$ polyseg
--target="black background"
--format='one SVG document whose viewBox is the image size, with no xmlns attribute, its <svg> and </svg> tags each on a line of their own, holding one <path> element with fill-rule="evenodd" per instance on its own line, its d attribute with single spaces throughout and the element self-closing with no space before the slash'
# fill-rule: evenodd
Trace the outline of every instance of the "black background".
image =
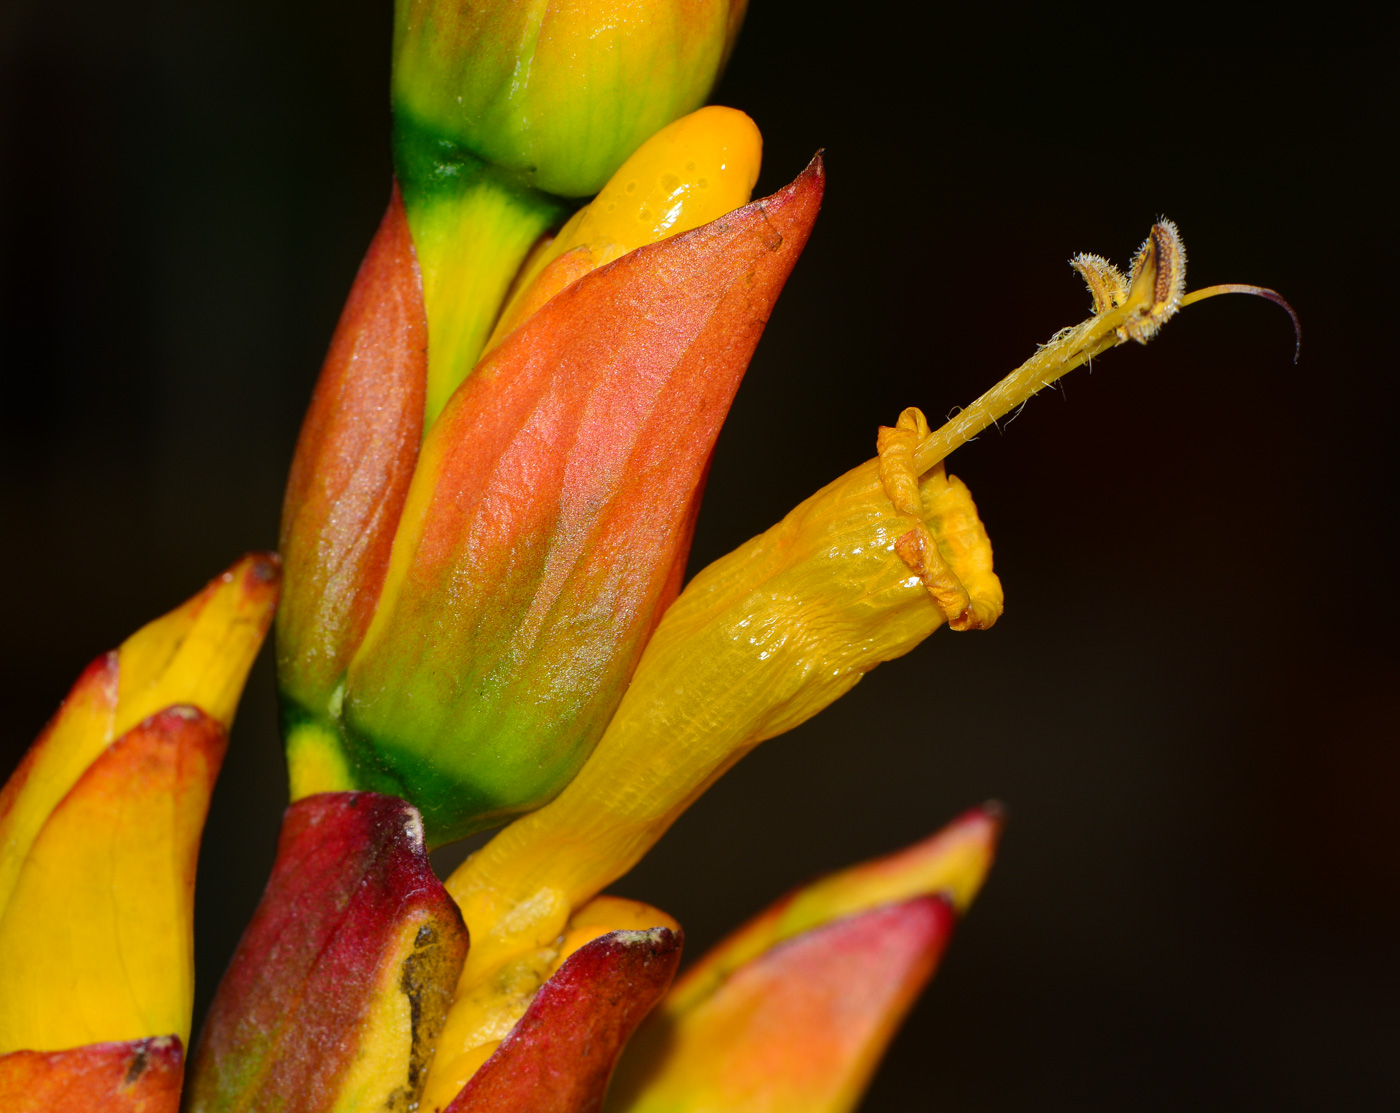
<svg viewBox="0 0 1400 1113">
<path fill-rule="evenodd" d="M 1065 260 L 1084 249 L 1127 262 L 1159 213 L 1180 223 L 1195 285 L 1248 281 L 1285 291 L 1304 320 L 1303 360 L 1295 367 L 1287 317 L 1261 300 L 1225 298 L 1188 310 L 1151 346 L 1113 352 L 952 458 L 989 525 L 1009 604 L 991 633 L 939 633 L 803 728 L 763 746 L 697 805 L 618 891 L 660 903 L 685 923 L 691 955 L 807 876 L 901 846 L 988 796 L 1006 800 L 1012 817 L 992 879 L 887 1060 L 864 1109 L 1383 1109 L 1400 1102 L 1397 931 L 1400 927 L 1392 508 L 1394 181 L 1383 168 L 1393 135 L 1393 41 L 1336 7 L 1285 22 L 1276 8 L 1191 19 L 1167 9 L 1058 6 L 1053 14 L 866 5 L 835 8 L 757 0 L 716 100 L 747 109 L 766 133 L 765 193 L 792 177 L 817 147 L 827 148 L 830 187 L 818 229 L 781 302 L 720 440 L 694 553 L 697 568 L 769 524 L 822 483 L 873 453 L 875 427 L 918 403 L 935 421 L 988 386 L 1089 305 Z M 0 11 L 0 573 L 3 769 L 11 767 L 87 660 L 187 596 L 243 550 L 273 545 L 282 483 L 298 423 L 337 313 L 388 194 L 388 0 L 202 0 L 186 3 L 9 0 Z M 268 661 L 262 660 L 240 714 L 203 849 L 197 912 L 201 1009 L 259 895 L 285 795 Z"/>
</svg>

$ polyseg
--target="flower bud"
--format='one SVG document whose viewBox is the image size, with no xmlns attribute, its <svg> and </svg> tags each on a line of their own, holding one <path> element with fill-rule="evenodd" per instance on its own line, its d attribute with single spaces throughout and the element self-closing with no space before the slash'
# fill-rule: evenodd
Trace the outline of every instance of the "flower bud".
<svg viewBox="0 0 1400 1113">
<path fill-rule="evenodd" d="M 581 197 L 595 193 L 640 143 L 668 123 L 702 104 L 719 76 L 743 17 L 746 0 L 535 0 L 527 3 L 514 0 L 397 0 L 392 88 L 401 174 L 407 163 L 448 164 L 471 156 L 515 173 L 525 184 L 564 197 Z"/>
<path fill-rule="evenodd" d="M 621 1113 L 846 1113 L 854 1109 L 887 1043 L 940 960 L 957 918 L 942 896 L 923 896 L 883 906 L 810 930 L 751 960 L 686 1012 L 665 1011 L 666 1028 L 641 1031 L 625 1059 L 609 1107 Z M 644 1064 L 655 1069 L 641 1080 L 632 1073 Z"/>
<path fill-rule="evenodd" d="M 494 330 L 488 348 L 496 344 L 555 295 L 583 275 L 638 248 L 716 220 L 748 203 L 760 170 L 762 138 L 751 118 L 736 109 L 710 105 L 679 119 L 650 137 L 617 171 L 598 195 L 575 214 L 545 248 L 532 257 L 524 268 Z"/>
</svg>

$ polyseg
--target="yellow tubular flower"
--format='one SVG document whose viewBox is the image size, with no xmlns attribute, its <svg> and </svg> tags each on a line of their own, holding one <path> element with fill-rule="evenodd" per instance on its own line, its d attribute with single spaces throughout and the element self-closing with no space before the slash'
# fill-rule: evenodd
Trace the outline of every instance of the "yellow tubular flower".
<svg viewBox="0 0 1400 1113">
<path fill-rule="evenodd" d="M 795 727 L 838 698 L 875 665 L 906 653 L 946 621 L 939 599 L 895 550 L 904 538 L 926 527 L 942 557 L 942 575 L 967 570 L 978 594 L 974 602 L 985 626 L 1001 609 L 1000 585 L 989 572 L 990 546 L 966 487 L 937 466 L 918 485 L 926 516 L 916 524 L 892 503 L 880 478 L 880 461 L 871 459 L 812 496 L 776 526 L 700 572 L 668 611 L 645 652 L 624 700 L 591 759 L 555 802 L 511 825 L 454 873 L 447 885 L 475 933 L 470 965 L 491 950 L 497 926 L 511 937 L 520 934 L 519 914 L 528 908 L 557 919 L 632 866 L 694 798 L 759 742 Z"/>
<path fill-rule="evenodd" d="M 1061 332 L 1018 369 L 936 432 L 930 431 L 918 409 L 905 410 L 896 426 L 879 431 L 878 454 L 805 501 L 774 527 L 700 572 L 665 613 L 601 742 L 574 780 L 547 806 L 512 823 L 447 881 L 474 939 L 426 1093 L 451 1095 L 442 1072 L 466 1059 L 480 1037 L 481 1001 L 502 1001 L 510 973 L 540 962 L 564 931 L 571 912 L 630 869 L 696 797 L 759 742 L 797 726 L 843 694 L 873 667 L 907 652 L 945 622 L 959 630 L 989 627 L 1002 612 L 1002 589 L 991 568 L 991 546 L 966 487 L 943 469 L 943 457 L 1068 370 L 1129 339 L 1145 343 L 1182 305 L 1227 288 L 1184 295 L 1184 255 L 1174 225 L 1156 225 L 1127 278 L 1094 256 L 1074 260 L 1095 298 L 1093 317 Z M 520 1016 L 526 998 L 500 1014 Z"/>
<path fill-rule="evenodd" d="M 964 586 L 956 618 L 973 625 L 963 612 L 973 610 L 987 626 L 1001 610 L 1000 587 L 988 571 L 991 551 L 966 488 L 937 467 L 917 484 L 925 516 L 913 520 L 892 502 L 881 480 L 879 460 L 871 460 L 815 494 L 773 528 L 701 572 L 667 612 L 645 652 L 624 700 L 588 763 L 554 802 L 509 826 L 447 880 L 474 940 L 425 1096 L 457 1087 L 471 1048 L 482 1042 L 482 998 L 494 1000 L 505 1031 L 523 1013 L 531 998 L 508 999 L 521 969 L 540 967 L 575 909 L 636 863 L 693 799 L 756 744 L 799 724 L 839 697 L 875 665 L 906 653 L 946 620 L 938 585 L 920 578 L 895 550 L 902 539 L 926 530 L 945 576 L 955 583 L 963 570 L 976 597 Z M 450 1072 L 451 1085 L 436 1081 Z"/>
</svg>

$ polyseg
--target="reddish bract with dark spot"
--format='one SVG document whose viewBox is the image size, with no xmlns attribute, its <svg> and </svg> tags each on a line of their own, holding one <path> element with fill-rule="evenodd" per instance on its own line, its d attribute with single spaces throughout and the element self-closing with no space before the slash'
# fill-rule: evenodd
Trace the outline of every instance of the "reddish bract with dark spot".
<svg viewBox="0 0 1400 1113">
<path fill-rule="evenodd" d="M 379 1035 L 371 1021 L 372 1002 L 385 993 L 404 993 L 413 1012 L 413 1055 L 404 1054 L 402 1078 L 384 1080 L 389 1088 L 401 1080 L 404 1105 L 416 1098 L 432 1047 L 466 956 L 467 936 L 460 914 L 432 871 L 421 839 L 421 819 L 403 800 L 370 793 L 327 793 L 304 798 L 287 809 L 272 877 L 213 1001 L 193 1062 L 189 1108 L 194 1113 L 229 1109 L 274 1108 L 286 1113 L 330 1109 L 360 1050 Z"/>
<path fill-rule="evenodd" d="M 92 1044 L 66 1050 L 46 1052 L 22 1051 L 0 1056 L 0 1109 L 7 1113 L 178 1113 L 184 1060 L 180 1039 L 171 1036 L 132 1041 Z"/>
<path fill-rule="evenodd" d="M 444 1113 L 595 1113 L 600 1109 L 616 1061 L 632 1032 L 665 993 L 680 962 L 682 935 L 662 927 L 646 931 L 616 931 L 595 939 L 575 952 L 542 988 L 523 1017 Z"/>
</svg>

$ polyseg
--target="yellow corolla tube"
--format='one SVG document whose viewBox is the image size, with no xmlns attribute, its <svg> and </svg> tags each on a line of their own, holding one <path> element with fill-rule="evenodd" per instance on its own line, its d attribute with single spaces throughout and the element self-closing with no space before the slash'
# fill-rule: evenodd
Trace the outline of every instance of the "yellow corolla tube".
<svg viewBox="0 0 1400 1113">
<path fill-rule="evenodd" d="M 556 801 L 512 824 L 460 868 L 447 883 L 475 934 L 471 961 L 488 953 L 496 926 L 512 936 L 521 929 L 519 909 L 554 906 L 562 916 L 632 866 L 695 797 L 759 742 L 795 727 L 837 699 L 875 666 L 909 651 L 951 617 L 959 627 L 988 626 L 1001 611 L 1001 587 L 990 570 L 991 548 L 966 487 L 937 466 L 914 485 L 923 513 L 915 518 L 893 501 L 881 477 L 881 460 L 871 460 L 819 491 L 768 531 L 701 571 L 668 610 L 642 657 L 630 687 L 594 754 Z M 925 567 L 915 569 L 900 550 Z M 916 410 L 905 423 L 922 421 Z"/>
<path fill-rule="evenodd" d="M 446 883 L 472 933 L 472 945 L 425 1096 L 438 1091 L 432 1078 L 474 1062 L 467 1050 L 481 1041 L 482 996 L 519 980 L 520 971 L 538 965 L 566 929 L 570 913 L 633 865 L 697 795 L 760 741 L 790 729 L 830 704 L 877 664 L 906 653 L 951 617 L 961 628 L 990 625 L 1001 610 L 1001 589 L 990 569 L 990 546 L 965 486 L 938 467 L 898 495 L 920 505 L 894 502 L 881 475 L 882 460 L 872 460 L 819 491 L 767 532 L 701 572 L 669 609 L 648 645 L 623 701 L 597 748 L 573 782 L 548 806 L 517 821 L 466 862 Z M 923 417 L 913 410 L 895 431 L 917 436 Z M 526 997 L 512 1012 L 512 1024 L 530 1002 Z"/>
<path fill-rule="evenodd" d="M 187 1041 L 193 996 L 192 924 L 194 871 L 205 814 L 239 693 L 273 615 L 280 571 L 274 556 L 247 556 L 182 607 L 151 624 L 90 666 L 0 794 L 0 1055 L 15 1050 L 56 1050 L 97 1042 L 175 1035 Z"/>
<path fill-rule="evenodd" d="M 1194 295 L 1184 294 L 1184 255 L 1174 225 L 1156 225 L 1127 277 L 1094 255 L 1073 260 L 1095 297 L 1092 317 L 1059 333 L 1018 369 L 935 432 L 912 407 L 877 437 L 878 455 L 808 498 L 774 527 L 700 572 L 664 615 L 609 726 L 580 773 L 550 804 L 514 822 L 463 863 L 446 884 L 462 911 L 473 941 L 426 1093 L 452 1093 L 440 1076 L 471 1063 L 469 1051 L 480 1030 L 481 999 L 559 944 L 572 912 L 630 869 L 702 791 L 760 742 L 799 725 L 843 694 L 871 669 L 910 650 L 945 622 L 956 630 L 987 628 L 1001 615 L 1003 600 L 988 538 L 966 486 L 945 471 L 943 457 L 1065 372 L 1126 340 L 1145 342 Z"/>
</svg>

